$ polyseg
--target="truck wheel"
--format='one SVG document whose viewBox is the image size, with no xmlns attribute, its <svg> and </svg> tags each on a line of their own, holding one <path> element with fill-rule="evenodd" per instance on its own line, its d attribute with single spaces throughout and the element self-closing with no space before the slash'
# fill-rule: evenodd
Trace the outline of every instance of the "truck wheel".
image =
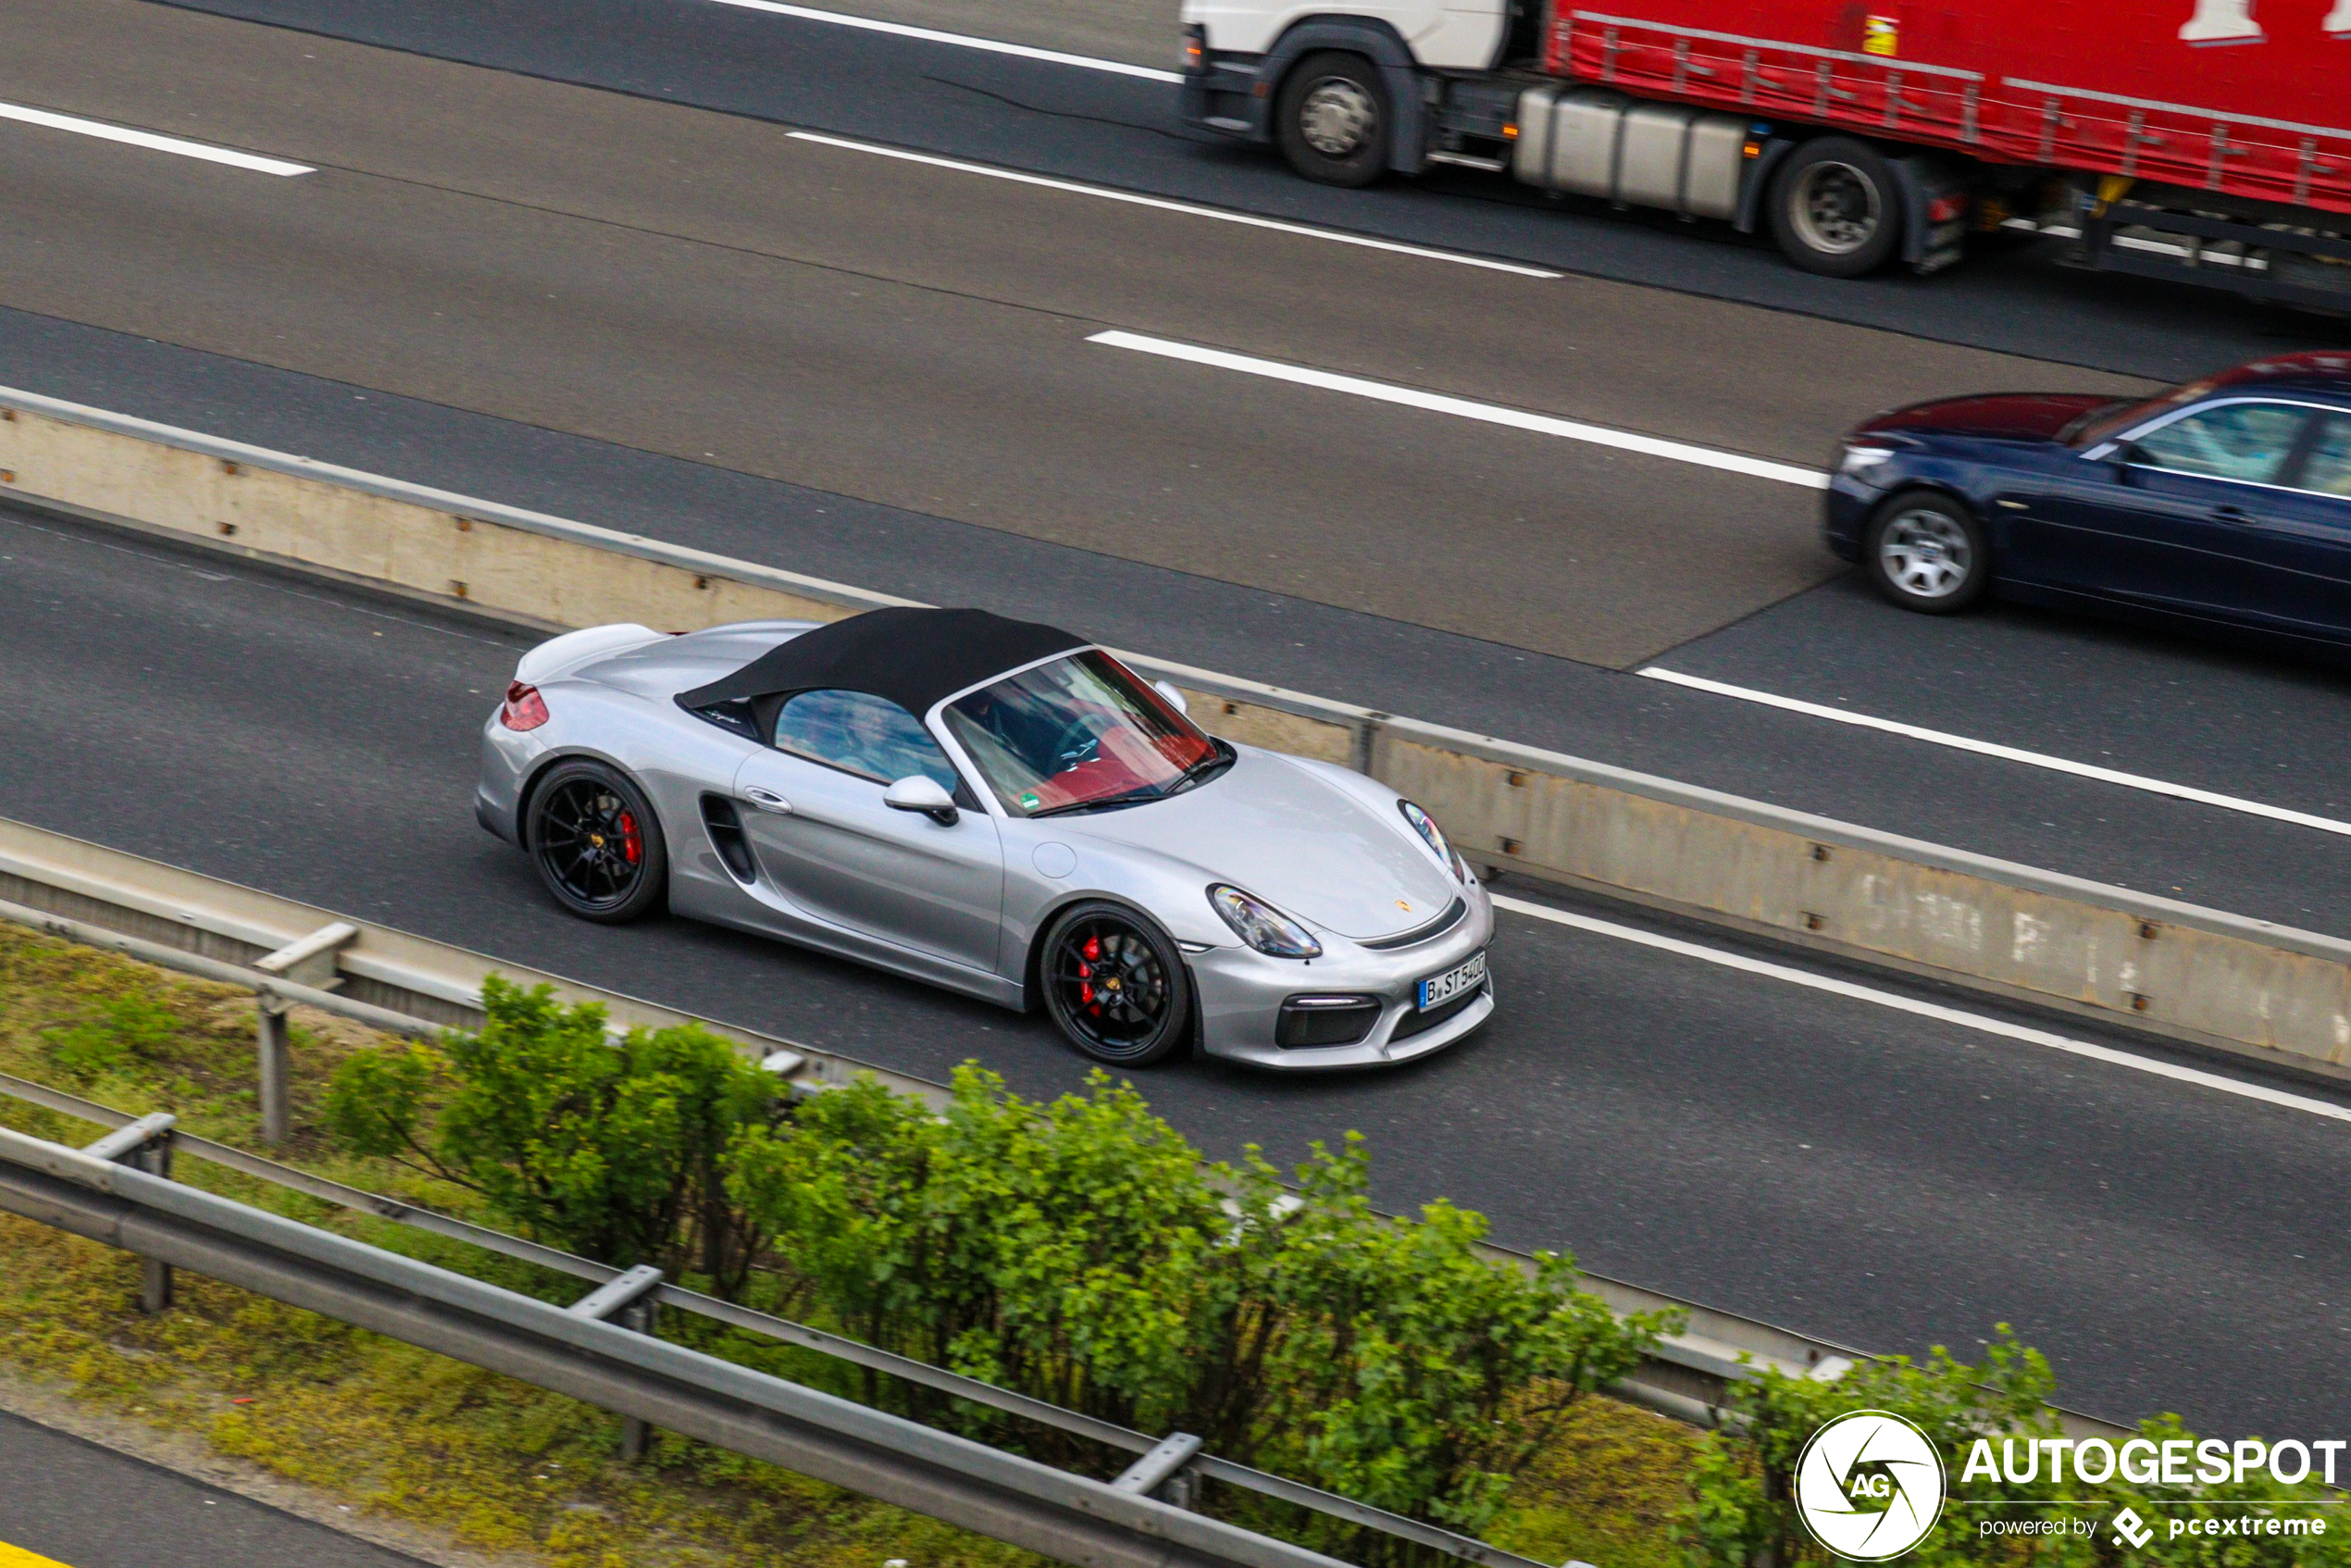
<svg viewBox="0 0 2351 1568">
<path fill-rule="evenodd" d="M 1362 56 L 1342 52 L 1322 52 L 1303 57 L 1285 80 L 1276 106 L 1276 133 L 1280 147 L 1294 169 L 1312 180 L 1338 186 L 1362 187 L 1377 180 L 1387 169 L 1390 115 L 1387 92 L 1379 68 Z"/>
<path fill-rule="evenodd" d="M 1893 168 L 1878 152 L 1856 139 L 1831 136 L 1818 138 L 1797 149 L 1783 167 L 1775 181 L 1771 205 L 1772 230 L 1781 249 L 1798 267 L 1812 273 L 1839 278 L 1860 278 L 1878 269 L 1893 257 L 1900 243 L 1903 219 L 1900 192 Z"/>
</svg>

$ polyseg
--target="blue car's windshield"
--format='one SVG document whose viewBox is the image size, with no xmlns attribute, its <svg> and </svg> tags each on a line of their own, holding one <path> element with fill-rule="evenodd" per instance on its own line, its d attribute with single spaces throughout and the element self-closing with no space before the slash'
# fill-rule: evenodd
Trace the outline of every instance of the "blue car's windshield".
<svg viewBox="0 0 2351 1568">
<path fill-rule="evenodd" d="M 2213 391 L 2217 383 L 2208 379 L 2187 382 L 2148 399 L 2133 402 L 2119 401 L 2086 413 L 2060 433 L 2060 439 L 2077 449 L 2088 449 L 2161 412 L 2201 398 Z"/>
</svg>

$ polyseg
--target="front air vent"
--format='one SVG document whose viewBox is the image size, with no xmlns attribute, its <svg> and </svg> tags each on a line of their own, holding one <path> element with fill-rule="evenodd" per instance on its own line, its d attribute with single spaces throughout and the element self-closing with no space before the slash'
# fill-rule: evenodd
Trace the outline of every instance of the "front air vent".
<svg viewBox="0 0 2351 1568">
<path fill-rule="evenodd" d="M 1466 915 L 1469 908 L 1463 900 L 1456 898 L 1447 909 L 1430 922 L 1393 936 L 1358 942 L 1356 946 L 1372 951 L 1390 951 L 1409 947 L 1433 940 L 1449 930 Z"/>
<path fill-rule="evenodd" d="M 756 878 L 756 865 L 744 828 L 732 803 L 722 796 L 705 793 L 701 799 L 702 814 L 711 843 L 729 874 L 747 886 Z"/>
<path fill-rule="evenodd" d="M 1300 995 L 1285 1000 L 1278 1012 L 1276 1028 L 1276 1046 L 1287 1049 L 1328 1047 L 1356 1044 L 1365 1038 L 1378 1021 L 1384 1007 L 1376 997 L 1355 995 Z"/>
</svg>

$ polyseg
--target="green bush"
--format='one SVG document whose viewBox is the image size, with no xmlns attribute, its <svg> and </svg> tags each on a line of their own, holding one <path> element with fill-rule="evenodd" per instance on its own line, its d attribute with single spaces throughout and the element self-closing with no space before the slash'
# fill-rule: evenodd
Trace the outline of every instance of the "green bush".
<svg viewBox="0 0 2351 1568">
<path fill-rule="evenodd" d="M 808 1100 L 785 1125 L 747 1130 L 734 1151 L 734 1190 L 772 1238 L 777 1263 L 810 1286 L 834 1322 L 868 1342 L 1122 1424 L 1160 1427 L 1180 1412 L 1192 1373 L 1184 1300 L 1158 1289 L 1163 1282 L 1199 1270 L 1231 1223 L 1199 1168 L 1197 1151 L 1146 1110 L 1132 1089 L 1097 1079 L 1090 1093 L 1032 1111 L 989 1075 L 962 1070 L 946 1116 L 866 1080 Z M 898 1397 L 930 1403 L 911 1389 Z"/>
<path fill-rule="evenodd" d="M 793 1103 L 725 1041 L 697 1027 L 633 1032 L 615 1047 L 601 1011 L 491 979 L 480 1031 L 355 1054 L 339 1068 L 326 1102 L 330 1129 L 350 1153 L 389 1159 L 477 1192 L 488 1210 L 536 1238 L 618 1265 L 649 1261 L 735 1297 L 758 1275 L 757 1296 L 876 1345 L 1138 1430 L 1196 1432 L 1214 1452 L 1473 1534 L 1496 1518 L 1511 1487 L 1583 1397 L 1635 1366 L 1665 1321 L 1617 1321 L 1559 1256 L 1523 1269 L 1480 1256 L 1484 1219 L 1441 1201 L 1403 1221 L 1373 1211 L 1362 1144 L 1314 1149 L 1291 1192 L 1254 1150 L 1238 1166 L 1210 1165 L 1129 1087 L 1096 1074 L 1083 1092 L 1032 1105 L 974 1066 L 958 1072 L 945 1114 L 866 1080 Z M 864 1398 L 1077 1468 L 1107 1474 L 1128 1456 L 893 1379 L 863 1375 Z M 1418 1556 L 1390 1540 L 1242 1493 L 1210 1499 L 1219 1512 L 1372 1561 Z"/>
<path fill-rule="evenodd" d="M 535 1239 L 620 1266 L 654 1263 L 674 1277 L 700 1275 L 721 1295 L 738 1291 L 759 1252 L 761 1236 L 727 1192 L 726 1158 L 732 1139 L 777 1114 L 780 1098 L 774 1077 L 740 1059 L 729 1042 L 698 1027 L 631 1030 L 616 1044 L 609 1039 L 601 1006 L 562 1006 L 544 985 L 527 991 L 493 975 L 483 986 L 487 1020 L 480 1032 L 451 1032 L 436 1046 L 412 1045 L 357 1053 L 338 1071 L 325 1107 L 329 1126 L 350 1152 L 392 1159 L 479 1193 L 494 1212 Z"/>
<path fill-rule="evenodd" d="M 1704 1441 L 1693 1476 L 1694 1503 L 1684 1534 L 1692 1568 L 1779 1568 L 1838 1562 L 1806 1534 L 1791 1500 L 1794 1473 L 1805 1444 L 1824 1423 L 1855 1410 L 1877 1409 L 1906 1417 L 1922 1429 L 1948 1465 L 1949 1494 L 1972 1504 L 2059 1500 L 2067 1509 L 1947 1505 L 1939 1525 L 1901 1562 L 1921 1565 L 1986 1563 L 2048 1565 L 2139 1563 L 2193 1568 L 2259 1568 L 2351 1563 L 2351 1520 L 2329 1517 L 2328 1535 L 2308 1537 L 2170 1536 L 2164 1524 L 2174 1517 L 2228 1516 L 2287 1502 L 2307 1505 L 2291 1512 L 2308 1518 L 2310 1502 L 2332 1494 L 2319 1485 L 2280 1486 L 2263 1475 L 2240 1484 L 2166 1486 L 2051 1480 L 2046 1466 L 2029 1482 L 1963 1477 L 1968 1456 L 1978 1438 L 2016 1444 L 2016 1468 L 2025 1469 L 2025 1444 L 2063 1435 L 2046 1402 L 2056 1386 L 2046 1361 L 2001 1326 L 1982 1364 L 1963 1363 L 1937 1346 L 1922 1363 L 1900 1358 L 1861 1365 L 1831 1383 L 1767 1372 L 1734 1391 L 1732 1420 Z M 2046 1537 L 1984 1536 L 1981 1520 L 2041 1517 L 2055 1512 L 2096 1519 L 2094 1533 Z M 2126 1551 L 2114 1546 L 2110 1523 L 2126 1505 L 2159 1531 L 2145 1549 Z M 2139 1435 L 2157 1443 L 2188 1437 L 2174 1417 L 2144 1423 Z"/>
<path fill-rule="evenodd" d="M 1196 1432 L 1213 1452 L 1474 1534 L 1497 1514 L 1511 1483 L 1579 1398 L 1632 1368 L 1664 1323 L 1618 1323 L 1597 1298 L 1574 1288 L 1572 1262 L 1549 1256 L 1528 1273 L 1479 1257 L 1484 1220 L 1441 1201 L 1401 1222 L 1375 1213 L 1365 1195 L 1369 1164 L 1357 1139 L 1337 1154 L 1317 1147 L 1292 1195 L 1254 1152 L 1240 1167 L 1209 1166 L 1127 1087 L 1096 1074 L 1083 1092 L 1035 1106 L 1007 1093 L 994 1075 L 963 1068 L 944 1116 L 868 1082 L 818 1096 L 775 1127 L 749 1129 L 736 1149 L 734 1190 L 772 1239 L 777 1263 L 807 1283 L 830 1317 L 867 1341 L 1133 1427 Z M 1233 1496 L 1219 1506 L 1356 1556 L 1403 1556 L 1392 1542 L 1321 1521 L 1272 1517 L 1257 1500 Z M 949 1411 L 924 1391 L 869 1388 L 868 1393 L 1008 1437 L 991 1413 Z M 1052 1435 L 1026 1435 L 1031 1447 L 1065 1464 L 1088 1458 Z"/>
</svg>

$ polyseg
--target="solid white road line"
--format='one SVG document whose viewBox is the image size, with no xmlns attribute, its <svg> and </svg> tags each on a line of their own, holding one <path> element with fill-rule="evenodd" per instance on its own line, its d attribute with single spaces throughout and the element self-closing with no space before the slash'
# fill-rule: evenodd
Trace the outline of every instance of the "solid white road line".
<svg viewBox="0 0 2351 1568">
<path fill-rule="evenodd" d="M 1032 186 L 1335 243 L 1544 280 L 1557 280 L 1563 275 L 1553 270 L 1353 234 L 1033 174 L 798 130 L 790 133 L 792 139 Z"/>
<path fill-rule="evenodd" d="M 1493 904 L 1511 913 L 1667 952 L 1760 977 L 2013 1040 L 2030 1044 L 2329 1119 L 2351 1123 L 2351 1108 L 2217 1074 L 2161 1061 L 1945 1005 L 1504 895 L 1493 894 Z"/>
<path fill-rule="evenodd" d="M 1332 244 L 1357 244 L 1364 249 L 1485 268 L 1490 273 L 1515 273 L 1521 278 L 1562 278 L 1544 268 L 1449 252 L 1345 232 L 1225 210 L 1222 206 L 1204 206 L 1101 186 L 1082 186 L 1072 179 L 1052 179 L 1045 174 L 1025 174 L 956 157 L 937 157 L 929 153 L 913 153 L 867 141 L 850 141 L 844 136 L 827 136 L 819 131 L 792 131 L 792 139 L 909 162 L 964 174 L 978 174 L 1047 191 L 1069 191 L 1074 195 L 1092 195 L 1107 202 L 1126 202 L 1127 206 L 1157 206 L 1160 212 L 1178 212 L 1193 218 L 1213 218 L 1220 223 L 1238 223 L 1245 228 L 1270 228 L 1280 235 L 1305 235 L 1306 240 L 1331 240 Z M 714 0 L 727 6 L 732 0 Z"/>
<path fill-rule="evenodd" d="M 313 167 L 21 106 L 0 103 L 0 120 L 11 120 L 272 175 L 289 177 L 315 172 Z"/>
<path fill-rule="evenodd" d="M 1810 488 L 1826 488 L 1829 477 L 1822 471 L 1739 454 L 1251 356 L 1118 330 L 1108 330 L 1089 336 L 1088 342 L 1461 417 Z"/>
<path fill-rule="evenodd" d="M 2351 835 L 2351 821 L 2321 816 L 2144 776 L 1840 709 L 1649 666 L 1636 672 L 1643 677 L 1702 691 L 2107 783 L 2336 834 Z"/>
<path fill-rule="evenodd" d="M 971 36 L 782 3 L 777 0 L 711 0 L 715 4 L 939 44 L 1170 83 L 1180 83 L 1182 77 L 1178 72 Z"/>
</svg>

